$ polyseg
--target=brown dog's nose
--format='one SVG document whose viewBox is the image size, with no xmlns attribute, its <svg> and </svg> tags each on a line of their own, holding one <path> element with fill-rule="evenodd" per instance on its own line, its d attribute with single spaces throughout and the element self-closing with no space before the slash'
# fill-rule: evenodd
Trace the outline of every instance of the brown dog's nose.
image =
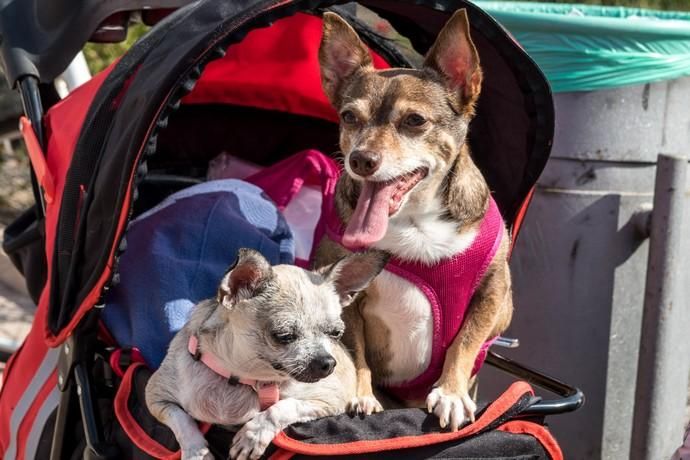
<svg viewBox="0 0 690 460">
<path fill-rule="evenodd" d="M 365 177 L 371 176 L 373 174 L 378 170 L 381 164 L 381 156 L 376 152 L 361 150 L 356 150 L 350 154 L 349 163 L 351 168 L 354 173 L 360 176 Z"/>
</svg>

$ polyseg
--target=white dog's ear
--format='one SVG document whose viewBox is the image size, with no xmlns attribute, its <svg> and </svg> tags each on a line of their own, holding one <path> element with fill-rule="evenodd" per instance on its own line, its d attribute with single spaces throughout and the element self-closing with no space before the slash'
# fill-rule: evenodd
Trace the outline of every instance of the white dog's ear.
<svg viewBox="0 0 690 460">
<path fill-rule="evenodd" d="M 272 269 L 270 263 L 257 251 L 250 249 L 243 248 L 238 251 L 238 256 L 235 262 L 228 270 L 221 281 L 217 296 L 218 303 L 229 309 L 239 301 L 248 299 L 254 296 L 272 276 Z"/>
<path fill-rule="evenodd" d="M 371 251 L 355 253 L 345 257 L 330 266 L 324 267 L 321 271 L 325 279 L 333 283 L 343 306 L 349 305 L 354 299 L 357 293 L 367 288 L 371 282 L 381 271 L 387 263 L 389 257 L 385 252 Z"/>
<path fill-rule="evenodd" d="M 323 33 L 318 56 L 320 62 L 322 86 L 326 95 L 332 104 L 337 105 L 338 93 L 343 82 L 361 68 L 373 68 L 372 59 L 367 48 L 351 26 L 337 14 L 327 11 L 323 16 Z"/>
<path fill-rule="evenodd" d="M 473 103 L 479 95 L 481 88 L 482 75 L 478 53 L 470 35 L 470 29 L 466 9 L 460 9 L 454 13 L 444 26 L 433 45 L 428 52 L 424 62 L 425 67 L 433 69 L 443 77 L 448 87 L 459 95 L 463 103 Z"/>
</svg>

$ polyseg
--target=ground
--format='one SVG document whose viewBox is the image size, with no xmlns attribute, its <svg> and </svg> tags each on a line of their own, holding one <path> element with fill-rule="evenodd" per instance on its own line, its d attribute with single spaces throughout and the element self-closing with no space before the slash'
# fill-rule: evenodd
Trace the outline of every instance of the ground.
<svg viewBox="0 0 690 460">
<path fill-rule="evenodd" d="M 17 132 L 5 132 L 0 135 L 0 241 L 5 230 L 4 229 L 19 213 L 33 204 L 33 198 L 30 185 L 29 171 L 25 153 L 17 141 Z M 23 279 L 14 267 L 5 253 L 0 250 L 0 355 L 20 343 L 28 332 L 33 318 L 34 304 L 27 294 Z M 5 99 L 0 96 L 0 108 L 4 109 L 13 104 L 5 104 Z"/>
</svg>

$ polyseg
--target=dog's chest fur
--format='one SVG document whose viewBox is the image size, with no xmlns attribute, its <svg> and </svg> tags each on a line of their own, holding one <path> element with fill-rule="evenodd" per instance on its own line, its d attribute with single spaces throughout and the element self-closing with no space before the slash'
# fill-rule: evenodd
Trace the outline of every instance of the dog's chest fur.
<svg viewBox="0 0 690 460">
<path fill-rule="evenodd" d="M 258 399 L 253 389 L 245 385 L 231 385 L 224 378 L 217 375 L 205 367 L 203 363 L 193 361 L 190 357 L 185 357 L 186 364 L 189 365 L 188 371 L 177 372 L 176 384 L 180 390 L 179 397 L 181 405 L 194 418 L 201 421 L 223 425 L 237 425 L 244 424 L 259 412 L 259 406 Z"/>
<path fill-rule="evenodd" d="M 382 240 L 375 244 L 376 248 L 386 251 L 401 259 L 413 261 L 419 261 L 430 265 L 440 260 L 460 253 L 471 245 L 477 235 L 474 228 L 458 233 L 458 222 L 443 217 L 444 207 L 439 198 L 435 197 L 425 205 L 426 211 L 418 212 L 414 210 L 410 213 L 404 213 L 391 219 L 386 234 Z"/>
<path fill-rule="evenodd" d="M 433 316 L 429 300 L 419 287 L 402 277 L 384 270 L 374 281 L 367 291 L 366 301 L 361 309 L 365 320 L 365 336 L 367 344 L 368 361 L 373 364 L 374 377 L 380 384 L 398 384 L 415 378 L 426 370 L 431 358 L 433 335 Z M 377 244 L 377 248 L 389 251 L 396 257 L 421 261 L 432 265 L 438 260 L 459 254 L 471 246 L 477 234 L 475 227 L 458 234 L 458 223 L 442 219 L 440 212 L 413 218 L 401 216 L 390 223 L 386 237 Z"/>
</svg>

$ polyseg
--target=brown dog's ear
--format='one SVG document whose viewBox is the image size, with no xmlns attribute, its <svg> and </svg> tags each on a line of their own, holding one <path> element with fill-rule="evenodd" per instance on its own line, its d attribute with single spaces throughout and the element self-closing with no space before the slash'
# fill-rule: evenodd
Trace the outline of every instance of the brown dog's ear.
<svg viewBox="0 0 690 460">
<path fill-rule="evenodd" d="M 218 303 L 229 309 L 239 301 L 248 299 L 252 297 L 259 291 L 266 281 L 272 277 L 272 269 L 270 263 L 257 251 L 250 249 L 243 248 L 239 250 L 237 259 L 224 276 L 220 284 L 217 296 Z"/>
<path fill-rule="evenodd" d="M 356 253 L 344 257 L 335 263 L 322 269 L 321 271 L 326 280 L 333 283 L 343 306 L 349 305 L 357 294 L 368 287 L 371 282 L 381 271 L 390 257 L 385 253 L 373 250 L 364 252 Z"/>
<path fill-rule="evenodd" d="M 361 68 L 372 67 L 372 59 L 367 48 L 352 27 L 336 13 L 326 12 L 323 16 L 323 33 L 319 51 L 319 57 L 322 86 L 327 97 L 334 106 L 338 104 L 338 93 L 343 82 Z"/>
<path fill-rule="evenodd" d="M 464 104 L 474 104 L 479 95 L 481 88 L 482 74 L 477 50 L 470 36 L 470 31 L 468 18 L 465 8 L 455 12 L 442 29 L 433 45 L 430 49 L 425 59 L 424 66 L 432 69 L 439 73 L 445 80 L 450 89 L 459 93 Z"/>
</svg>

